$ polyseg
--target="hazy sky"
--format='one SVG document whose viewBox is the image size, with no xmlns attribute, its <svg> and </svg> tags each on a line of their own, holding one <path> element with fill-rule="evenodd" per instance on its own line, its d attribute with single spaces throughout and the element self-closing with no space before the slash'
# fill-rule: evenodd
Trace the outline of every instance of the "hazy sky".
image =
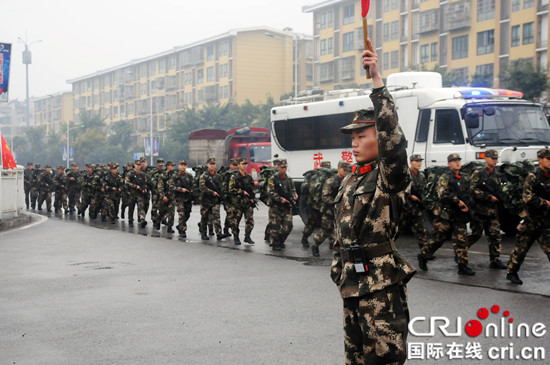
<svg viewBox="0 0 550 365">
<path fill-rule="evenodd" d="M 32 63 L 29 67 L 30 95 L 39 97 L 70 89 L 67 79 L 75 78 L 130 61 L 226 32 L 230 29 L 260 26 L 266 26 L 282 29 L 288 26 L 301 33 L 312 34 L 312 13 L 302 13 L 302 6 L 318 3 L 322 0 L 205 0 L 96 0 L 92 1 L 74 0 L 0 0 L 2 19 L 0 23 L 0 42 L 12 44 L 12 66 L 10 74 L 10 99 L 25 100 L 25 67 L 22 63 L 23 44 L 17 40 L 19 36 L 24 40 L 27 33 L 28 44 L 42 39 L 42 42 L 31 45 Z"/>
</svg>

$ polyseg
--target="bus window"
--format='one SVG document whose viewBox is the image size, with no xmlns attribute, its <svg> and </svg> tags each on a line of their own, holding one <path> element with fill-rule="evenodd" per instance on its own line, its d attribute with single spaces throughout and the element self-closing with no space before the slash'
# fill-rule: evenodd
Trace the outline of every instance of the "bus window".
<svg viewBox="0 0 550 365">
<path fill-rule="evenodd" d="M 443 109 L 441 110 L 436 110 L 435 128 L 434 137 L 434 143 L 443 143 L 464 144 L 464 139 L 459 116 L 458 111 L 454 109 Z"/>
<path fill-rule="evenodd" d="M 424 109 L 420 111 L 417 125 L 415 141 L 418 142 L 426 142 L 428 138 L 429 129 L 429 125 L 431 114 L 431 109 Z"/>
<path fill-rule="evenodd" d="M 288 151 L 299 150 L 316 150 L 346 148 L 350 148 L 350 140 L 349 136 L 342 133 L 340 128 L 350 123 L 353 119 L 354 112 L 338 114 L 308 117 L 276 121 L 273 122 L 274 136 L 278 143 L 283 149 Z"/>
</svg>

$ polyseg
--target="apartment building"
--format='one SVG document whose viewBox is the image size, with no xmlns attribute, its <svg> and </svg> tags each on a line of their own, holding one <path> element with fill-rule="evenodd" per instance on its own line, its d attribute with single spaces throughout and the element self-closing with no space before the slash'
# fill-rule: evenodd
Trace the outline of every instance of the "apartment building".
<svg viewBox="0 0 550 365">
<path fill-rule="evenodd" d="M 384 75 L 404 71 L 433 69 L 436 65 L 464 80 L 470 79 L 475 75 L 482 75 L 493 81 L 493 86 L 499 86 L 499 72 L 509 63 L 522 58 L 528 58 L 547 69 L 548 63 L 549 24 L 548 19 L 548 0 L 372 0 L 367 18 L 370 37 L 379 56 Z M 359 85 L 366 87 L 370 85 L 361 66 L 361 54 L 364 48 L 360 0 L 326 0 L 303 8 L 304 13 L 312 13 L 314 21 L 313 37 L 314 43 L 314 86 L 326 90 L 351 87 Z"/>
<path fill-rule="evenodd" d="M 33 114 L 34 126 L 45 126 L 47 134 L 56 133 L 61 130 L 61 126 L 66 124 L 73 120 L 73 99 L 71 91 L 68 91 L 31 99 L 33 107 Z"/>
<path fill-rule="evenodd" d="M 97 113 L 108 123 L 127 120 L 133 123 L 137 134 L 147 136 L 151 128 L 149 121 L 153 120 L 153 131 L 164 131 L 171 115 L 186 107 L 200 107 L 208 104 L 243 103 L 249 100 L 253 103 L 265 103 L 269 94 L 277 101 L 281 95 L 293 91 L 295 77 L 300 91 L 313 87 L 313 49 L 311 36 L 265 27 L 256 27 L 232 30 L 216 36 L 117 66 L 88 75 L 69 80 L 73 90 L 73 113 L 75 120 L 81 112 Z M 298 71 L 296 78 L 294 73 L 295 65 Z"/>
</svg>

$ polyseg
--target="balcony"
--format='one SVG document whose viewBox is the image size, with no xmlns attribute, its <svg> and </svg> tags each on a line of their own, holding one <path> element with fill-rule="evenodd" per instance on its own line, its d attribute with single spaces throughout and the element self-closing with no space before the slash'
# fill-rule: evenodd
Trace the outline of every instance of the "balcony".
<svg viewBox="0 0 550 365">
<path fill-rule="evenodd" d="M 443 25 L 445 31 L 453 31 L 463 29 L 471 26 L 470 4 L 470 0 L 465 0 L 463 1 L 450 3 L 446 4 L 443 10 Z"/>
</svg>

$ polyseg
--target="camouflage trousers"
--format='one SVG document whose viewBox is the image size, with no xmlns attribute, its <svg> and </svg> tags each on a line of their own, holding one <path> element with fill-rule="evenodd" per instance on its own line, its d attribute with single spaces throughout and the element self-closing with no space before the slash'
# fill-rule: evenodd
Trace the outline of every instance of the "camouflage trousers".
<svg viewBox="0 0 550 365">
<path fill-rule="evenodd" d="M 75 210 L 75 206 L 77 209 L 80 204 L 80 191 L 69 191 L 68 194 L 68 207 L 71 212 Z"/>
<path fill-rule="evenodd" d="M 31 190 L 30 186 L 25 185 L 24 188 L 25 199 L 25 203 L 27 208 L 28 209 L 30 205 L 30 198 Z"/>
<path fill-rule="evenodd" d="M 541 248 L 550 261 L 550 227 L 542 222 L 535 222 L 527 217 L 517 227 L 518 231 L 516 238 L 516 243 L 509 260 L 508 265 L 508 272 L 517 274 L 530 248 L 537 239 L 541 247 Z"/>
<path fill-rule="evenodd" d="M 326 239 L 328 239 L 330 245 L 334 244 L 335 239 L 334 232 L 334 214 L 332 210 L 329 210 L 321 215 L 321 229 L 314 235 L 313 240 L 314 240 L 313 245 L 318 247 Z"/>
<path fill-rule="evenodd" d="M 49 191 L 41 191 L 39 192 L 38 201 L 38 208 L 40 211 L 45 200 L 46 203 L 46 207 L 47 211 L 50 211 L 51 209 L 51 192 Z"/>
<path fill-rule="evenodd" d="M 402 364 L 406 361 L 407 353 L 406 339 L 408 332 L 409 312 L 407 303 L 406 288 L 404 284 L 399 283 L 361 297 L 343 299 L 344 326 L 345 365 L 395 364 Z"/>
<path fill-rule="evenodd" d="M 177 228 L 179 233 L 186 232 L 187 228 L 187 222 L 190 216 L 192 209 L 192 201 L 185 202 L 183 198 L 176 197 L 176 203 L 175 205 L 178 216 L 178 223 Z"/>
<path fill-rule="evenodd" d="M 251 233 L 254 227 L 253 209 L 253 205 L 233 205 L 232 207 L 233 211 L 229 220 L 230 227 L 234 236 L 238 237 L 240 232 L 239 227 L 240 222 L 243 216 L 245 220 L 245 236 L 250 236 Z"/>
<path fill-rule="evenodd" d="M 112 220 L 113 220 L 117 217 L 118 213 L 118 209 L 120 198 L 120 193 L 116 192 L 110 192 L 105 194 L 104 202 L 104 206 L 105 210 L 102 214 L 102 215 L 107 217 Z"/>
<path fill-rule="evenodd" d="M 207 234 L 207 228 L 210 222 L 213 222 L 214 230 L 217 235 L 221 235 L 222 231 L 221 227 L 220 208 L 220 204 L 218 203 L 213 205 L 205 204 L 204 201 L 201 206 L 200 213 L 201 217 L 200 226 L 200 234 Z"/>
<path fill-rule="evenodd" d="M 172 227 L 174 224 L 175 200 L 170 199 L 166 202 L 164 202 L 161 198 L 158 203 L 158 219 L 161 221 L 167 222 L 165 223 L 168 227 Z"/>
<path fill-rule="evenodd" d="M 226 217 L 224 223 L 224 229 L 223 227 L 224 232 L 228 232 L 228 229 L 232 228 L 231 220 L 232 218 L 236 213 L 236 208 L 234 204 L 228 202 L 224 202 L 224 209 L 226 213 Z"/>
<path fill-rule="evenodd" d="M 432 235 L 427 245 L 424 245 L 421 250 L 421 254 L 426 258 L 430 257 L 441 247 L 445 240 L 452 239 L 454 251 L 457 257 L 458 263 L 468 265 L 468 245 L 466 240 L 467 234 L 467 230 L 466 223 L 461 221 L 447 220 L 440 218 L 438 215 L 434 221 Z"/>
<path fill-rule="evenodd" d="M 155 223 L 159 222 L 163 219 L 160 215 L 160 208 L 161 202 L 159 201 L 159 197 L 158 193 L 153 192 L 151 195 L 151 220 Z"/>
<path fill-rule="evenodd" d="M 142 194 L 138 192 L 134 194 L 129 193 L 128 202 L 128 221 L 133 223 L 134 217 L 134 212 L 137 204 L 138 222 L 145 220 L 146 215 L 146 211 L 145 209 L 147 197 L 146 194 Z"/>
<path fill-rule="evenodd" d="M 501 249 L 501 245 L 500 224 L 498 216 L 493 216 L 475 215 L 475 216 L 470 223 L 471 234 L 467 236 L 468 248 L 469 248 L 478 241 L 484 230 L 489 245 L 490 261 L 492 262 L 496 260 L 500 257 Z"/>
<path fill-rule="evenodd" d="M 38 201 L 39 192 L 38 188 L 32 187 L 30 193 L 30 198 L 31 208 L 34 209 L 35 209 L 37 201 Z"/>
<path fill-rule="evenodd" d="M 64 209 L 62 210 L 67 210 L 68 208 L 67 199 L 67 195 L 66 191 L 56 191 L 55 194 L 54 207 L 55 211 L 57 211 L 62 208 Z"/>
<path fill-rule="evenodd" d="M 269 220 L 269 224 L 271 228 L 269 234 L 269 238 L 270 246 L 278 246 L 285 241 L 292 230 L 293 226 L 293 220 L 292 209 L 289 205 L 273 204 L 269 209 L 268 214 Z"/>
<path fill-rule="evenodd" d="M 420 207 L 412 206 L 410 210 L 404 210 L 402 215 L 400 224 L 400 228 L 410 227 L 417 241 L 418 245 L 420 249 L 428 242 L 428 236 L 426 228 L 423 210 Z"/>
<path fill-rule="evenodd" d="M 312 234 L 315 229 L 321 227 L 321 221 L 322 215 L 319 209 L 318 209 L 310 207 L 308 209 L 308 218 L 303 231 L 303 235 L 306 239 L 307 238 Z"/>
<path fill-rule="evenodd" d="M 151 195 L 149 191 L 145 194 L 144 195 L 144 204 L 143 208 L 145 213 L 144 216 L 146 215 L 149 209 L 151 197 Z M 144 217 L 143 219 L 145 219 Z"/>
<path fill-rule="evenodd" d="M 121 205 L 120 209 L 121 211 L 121 215 L 122 219 L 124 217 L 124 213 L 129 204 L 128 201 L 129 201 L 129 197 L 127 192 L 126 192 L 124 188 L 123 191 L 121 193 Z"/>
</svg>

